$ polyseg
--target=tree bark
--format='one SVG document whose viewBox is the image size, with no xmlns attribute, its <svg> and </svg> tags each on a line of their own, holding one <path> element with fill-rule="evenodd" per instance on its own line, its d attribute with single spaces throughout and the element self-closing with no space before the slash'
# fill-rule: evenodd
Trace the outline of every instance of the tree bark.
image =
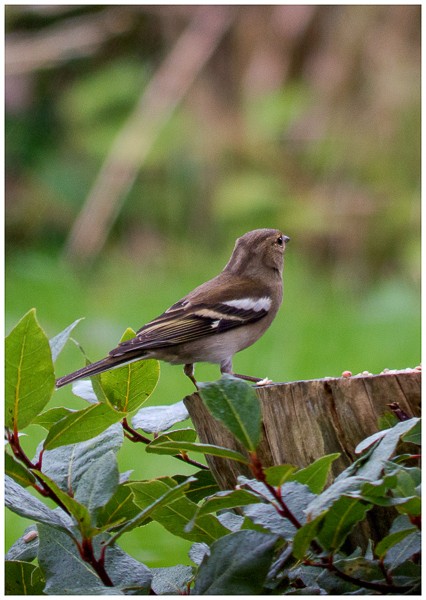
<svg viewBox="0 0 426 600">
<path fill-rule="evenodd" d="M 339 452 L 340 456 L 332 465 L 328 484 L 357 458 L 355 448 L 361 440 L 378 431 L 378 418 L 391 411 L 389 405 L 396 402 L 404 413 L 410 417 L 420 416 L 421 374 L 419 370 L 393 371 L 388 374 L 321 379 L 274 384 L 255 388 L 261 403 L 263 420 L 261 441 L 257 453 L 264 467 L 288 463 L 302 468 L 324 455 Z M 227 429 L 210 415 L 197 392 L 185 398 L 185 403 L 201 442 L 218 445 L 237 450 L 247 455 L 246 451 Z M 358 547 L 365 549 L 370 538 L 376 542 L 387 534 L 394 515 L 390 509 L 375 507 L 350 535 L 345 548 L 349 552 Z M 218 484 L 223 489 L 232 489 L 237 482 L 238 475 L 253 476 L 244 464 L 216 457 L 207 456 L 207 461 Z M 403 446 L 399 451 L 404 452 Z"/>
</svg>

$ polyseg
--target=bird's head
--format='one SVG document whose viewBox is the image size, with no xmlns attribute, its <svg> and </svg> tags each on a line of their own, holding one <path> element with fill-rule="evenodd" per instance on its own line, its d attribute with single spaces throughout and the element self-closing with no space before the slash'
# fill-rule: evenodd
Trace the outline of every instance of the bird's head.
<svg viewBox="0 0 426 600">
<path fill-rule="evenodd" d="M 249 232 L 237 239 L 231 258 L 225 268 L 239 274 L 247 274 L 251 276 L 261 275 L 266 270 L 271 270 L 277 272 L 282 276 L 283 264 L 283 257 L 286 245 L 291 240 L 278 229 L 258 229 Z"/>
</svg>

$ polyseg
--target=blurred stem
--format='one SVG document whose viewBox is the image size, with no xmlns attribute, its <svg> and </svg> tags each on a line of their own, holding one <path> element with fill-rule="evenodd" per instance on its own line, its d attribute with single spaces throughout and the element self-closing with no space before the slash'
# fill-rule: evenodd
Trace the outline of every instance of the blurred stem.
<svg viewBox="0 0 426 600">
<path fill-rule="evenodd" d="M 134 110 L 116 137 L 85 203 L 71 231 L 65 250 L 66 257 L 71 260 L 81 262 L 90 259 L 94 259 L 102 247 L 126 197 L 134 182 L 141 167 L 158 136 L 214 52 L 232 22 L 235 11 L 232 7 L 221 5 L 210 6 L 204 5 L 197 8 L 192 19 L 143 92 Z"/>
</svg>

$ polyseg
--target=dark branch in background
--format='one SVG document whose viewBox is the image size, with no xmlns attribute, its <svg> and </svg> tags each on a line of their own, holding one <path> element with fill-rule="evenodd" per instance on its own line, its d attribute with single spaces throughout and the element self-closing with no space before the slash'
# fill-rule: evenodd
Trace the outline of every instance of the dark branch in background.
<svg viewBox="0 0 426 600">
<path fill-rule="evenodd" d="M 69 61 L 70 57 L 77 58 L 94 54 L 108 40 L 129 30 L 133 25 L 132 13 L 126 11 L 124 6 L 115 8 L 109 8 L 91 15 L 69 17 L 63 22 L 44 28 L 39 33 L 23 34 L 15 33 L 6 35 L 5 54 L 5 62 L 6 76 L 15 76 L 33 72 L 40 69 L 52 68 Z"/>
<path fill-rule="evenodd" d="M 149 444 L 152 440 L 140 434 L 130 426 L 126 418 L 122 422 L 123 427 L 125 436 L 131 441 L 136 443 L 140 442 L 145 444 Z M 184 451 L 180 454 L 173 455 L 173 457 L 186 463 L 196 467 L 200 469 L 208 470 L 209 468 L 205 465 L 201 463 L 190 458 Z"/>
<path fill-rule="evenodd" d="M 404 421 L 409 420 L 413 416 L 409 416 L 406 412 L 401 409 L 399 403 L 397 402 L 393 402 L 388 404 L 389 407 L 393 413 L 398 419 L 400 421 Z"/>
</svg>

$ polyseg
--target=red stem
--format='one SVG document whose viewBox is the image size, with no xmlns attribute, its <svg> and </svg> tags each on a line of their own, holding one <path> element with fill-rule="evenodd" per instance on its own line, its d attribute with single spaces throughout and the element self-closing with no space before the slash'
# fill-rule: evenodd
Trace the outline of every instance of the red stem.
<svg viewBox="0 0 426 600">
<path fill-rule="evenodd" d="M 20 444 L 18 433 L 17 431 L 11 432 L 7 430 L 7 437 L 13 452 L 16 458 L 26 465 L 26 467 L 31 470 L 34 476 L 40 484 L 33 483 L 33 486 L 39 493 L 45 497 L 49 497 L 55 501 L 68 515 L 70 512 L 62 502 L 43 480 L 38 476 L 36 471 L 39 469 L 39 464 L 41 464 L 41 455 L 37 464 L 33 464 L 22 448 Z"/>
<path fill-rule="evenodd" d="M 281 491 L 270 484 L 266 481 L 266 477 L 264 471 L 263 466 L 256 453 L 257 452 L 250 452 L 250 468 L 255 478 L 259 481 L 263 483 L 278 503 L 278 508 L 275 504 L 276 511 L 282 516 L 287 519 L 293 524 L 295 528 L 300 529 L 302 525 L 285 503 L 281 495 Z"/>
<path fill-rule="evenodd" d="M 140 434 L 130 426 L 126 418 L 122 422 L 123 430 L 124 428 L 125 435 L 129 440 L 135 443 L 140 442 L 145 444 L 149 444 L 152 440 Z M 192 459 L 185 453 L 177 454 L 172 456 L 175 458 L 200 469 L 208 470 L 210 468 L 205 465 L 199 462 Z"/>
<path fill-rule="evenodd" d="M 104 585 L 109 587 L 113 587 L 114 585 L 108 574 L 105 569 L 104 562 L 105 556 L 105 552 L 101 552 L 99 560 L 96 559 L 93 548 L 92 539 L 90 538 L 86 538 L 82 540 L 82 544 L 78 546 L 80 554 L 83 560 L 91 565 L 104 584 Z"/>
<path fill-rule="evenodd" d="M 303 563 L 307 565 L 320 568 L 325 568 L 341 579 L 357 586 L 376 591 L 384 594 L 393 593 L 403 593 L 408 591 L 411 587 L 405 586 L 391 585 L 361 580 L 351 576 L 339 570 L 332 562 L 332 556 L 327 563 L 316 563 L 307 559 Z"/>
</svg>

